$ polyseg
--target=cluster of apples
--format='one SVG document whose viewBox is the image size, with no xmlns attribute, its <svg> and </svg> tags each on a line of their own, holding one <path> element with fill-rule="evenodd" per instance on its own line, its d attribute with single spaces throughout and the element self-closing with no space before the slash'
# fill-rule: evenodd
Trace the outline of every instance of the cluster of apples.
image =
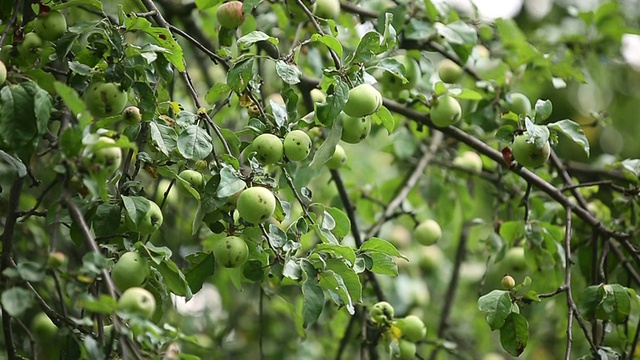
<svg viewBox="0 0 640 360">
<path fill-rule="evenodd" d="M 414 359 L 416 354 L 416 343 L 424 339 L 427 332 L 426 324 L 417 316 L 413 315 L 409 315 L 402 318 L 394 318 L 395 314 L 395 310 L 391 304 L 385 301 L 381 301 L 373 305 L 370 310 L 370 320 L 382 329 L 388 331 L 395 327 L 399 332 L 399 338 L 397 339 L 398 351 L 393 353 L 393 359 L 400 360 L 405 360 Z"/>
</svg>

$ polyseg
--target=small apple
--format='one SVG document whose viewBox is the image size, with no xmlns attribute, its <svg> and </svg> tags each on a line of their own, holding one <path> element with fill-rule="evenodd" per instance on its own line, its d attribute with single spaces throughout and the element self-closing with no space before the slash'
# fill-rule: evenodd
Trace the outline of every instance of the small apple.
<svg viewBox="0 0 640 360">
<path fill-rule="evenodd" d="M 508 275 L 504 275 L 504 276 L 501 281 L 501 283 L 502 287 L 508 290 L 509 290 L 515 287 L 516 283 L 514 278 L 512 276 Z"/>
<path fill-rule="evenodd" d="M 443 264 L 445 260 L 445 256 L 441 249 L 437 245 L 423 246 L 418 255 L 418 263 L 423 272 L 427 274 L 431 274 L 441 269 Z"/>
<path fill-rule="evenodd" d="M 90 167 L 97 166 L 106 171 L 109 175 L 114 173 L 120 166 L 122 161 L 122 152 L 120 148 L 115 145 L 116 141 L 110 137 L 100 136 L 97 142 L 88 147 L 85 151 L 85 156 L 84 161 L 86 165 Z"/>
<path fill-rule="evenodd" d="M 124 291 L 118 300 L 118 310 L 120 311 L 146 319 L 150 319 L 155 311 L 156 305 L 155 299 L 149 291 L 140 287 L 131 287 Z"/>
<path fill-rule="evenodd" d="M 125 123 L 129 125 L 133 125 L 137 124 L 141 122 L 142 118 L 140 110 L 137 106 L 129 106 L 124 109 L 122 116 L 123 114 L 123 119 Z"/>
<path fill-rule="evenodd" d="M 341 139 L 348 143 L 355 144 L 360 142 L 366 138 L 370 132 L 371 128 L 371 119 L 367 116 L 359 118 L 355 118 L 344 115 L 341 120 L 343 126 Z"/>
<path fill-rule="evenodd" d="M 143 218 L 142 218 L 137 226 L 130 217 L 128 212 L 125 210 L 125 219 L 128 226 L 130 230 L 138 232 L 144 236 L 149 235 L 155 232 L 162 225 L 163 221 L 163 215 L 161 210 L 159 206 L 153 201 L 148 200 L 149 207 Z"/>
<path fill-rule="evenodd" d="M 58 328 L 48 316 L 44 312 L 40 312 L 34 316 L 31 322 L 30 330 L 36 341 L 41 342 L 51 342 L 55 340 L 57 336 L 58 332 Z"/>
<path fill-rule="evenodd" d="M 290 161 L 299 161 L 303 160 L 309 156 L 312 147 L 312 143 L 310 138 L 304 131 L 300 130 L 293 130 L 286 135 L 284 141 L 284 153 Z"/>
<path fill-rule="evenodd" d="M 431 219 L 427 219 L 419 224 L 414 231 L 414 237 L 417 242 L 425 246 L 429 246 L 434 244 L 438 240 L 442 237 L 442 231 L 440 225 L 436 221 Z"/>
<path fill-rule="evenodd" d="M 274 194 L 269 189 L 259 186 L 255 186 L 244 190 L 237 199 L 237 210 L 240 216 L 246 221 L 253 224 L 258 224 L 263 223 L 269 219 L 273 214 L 276 207 L 276 200 Z"/>
<path fill-rule="evenodd" d="M 392 320 L 394 316 L 394 310 L 393 306 L 389 303 L 385 301 L 381 301 L 373 305 L 370 310 L 370 317 L 373 322 L 382 325 L 386 324 Z"/>
<path fill-rule="evenodd" d="M 316 103 L 322 103 L 326 101 L 327 96 L 322 90 L 315 88 L 310 91 L 310 95 L 313 102 Z"/>
<path fill-rule="evenodd" d="M 67 258 L 65 254 L 61 252 L 57 251 L 55 252 L 51 252 L 48 257 L 47 266 L 52 269 L 56 269 L 60 267 L 66 263 L 67 262 Z"/>
<path fill-rule="evenodd" d="M 532 108 L 531 102 L 527 96 L 521 93 L 511 93 L 507 94 L 505 98 L 508 110 L 519 115 L 527 115 L 531 112 Z"/>
<path fill-rule="evenodd" d="M 205 183 L 205 179 L 203 174 L 194 170 L 185 169 L 177 176 L 189 183 L 189 185 L 197 191 L 200 192 L 204 189 Z M 185 187 L 181 182 L 177 181 L 176 183 L 178 187 L 183 193 L 187 194 L 188 192 Z"/>
<path fill-rule="evenodd" d="M 482 172 L 483 164 L 481 157 L 476 153 L 472 151 L 467 151 L 455 158 L 453 162 L 454 165 L 467 170 L 474 173 L 478 173 Z"/>
<path fill-rule="evenodd" d="M 34 32 L 40 36 L 43 39 L 50 41 L 54 41 L 61 37 L 66 32 L 67 24 L 65 17 L 60 11 L 53 10 L 45 14 L 40 14 L 34 21 Z"/>
<path fill-rule="evenodd" d="M 339 0 L 316 0 L 313 6 L 313 13 L 321 18 L 327 19 L 331 19 L 336 20 L 340 14 L 340 4 Z"/>
<path fill-rule="evenodd" d="M 393 356 L 393 360 L 410 360 L 414 359 L 417 351 L 416 344 L 407 340 L 401 339 L 398 344 L 399 353 L 395 353 Z"/>
<path fill-rule="evenodd" d="M 402 333 L 402 337 L 412 342 L 416 342 L 422 340 L 426 335 L 427 329 L 423 321 L 418 317 L 414 315 L 409 315 L 405 317 L 396 321 L 396 326 L 400 329 Z"/>
<path fill-rule="evenodd" d="M 456 63 L 449 59 L 445 59 L 439 62 L 437 67 L 437 71 L 438 75 L 443 82 L 452 84 L 457 82 L 463 74 L 463 69 Z"/>
<path fill-rule="evenodd" d="M 247 244 L 242 238 L 235 236 L 228 236 L 218 242 L 213 250 L 213 255 L 218 263 L 227 268 L 237 268 L 243 265 L 247 261 L 249 250 Z"/>
<path fill-rule="evenodd" d="M 430 114 L 433 124 L 439 127 L 446 127 L 452 125 L 458 121 L 459 121 L 462 115 L 462 109 L 459 102 L 454 98 L 448 95 L 445 95 L 437 99 L 437 101 L 431 108 L 431 112 Z"/>
<path fill-rule="evenodd" d="M 264 133 L 255 138 L 251 146 L 251 149 L 256 152 L 256 158 L 261 164 L 266 165 L 276 163 L 282 159 L 284 149 L 282 141 L 277 136 L 268 133 Z"/>
<path fill-rule="evenodd" d="M 346 162 L 347 161 L 347 157 L 345 152 L 342 146 L 338 145 L 336 145 L 335 149 L 333 154 L 326 163 L 326 166 L 330 169 L 338 169 L 342 167 Z"/>
<path fill-rule="evenodd" d="M 242 8 L 242 2 L 238 1 L 229 1 L 219 6 L 216 15 L 218 21 L 221 26 L 228 29 L 235 29 L 239 27 L 245 22 L 246 16 Z"/>
<path fill-rule="evenodd" d="M 382 95 L 372 85 L 365 83 L 352 88 L 349 92 L 348 99 L 343 109 L 344 113 L 352 117 L 361 117 L 375 113 L 382 105 Z"/>
<path fill-rule="evenodd" d="M 380 81 L 383 85 L 384 89 L 394 93 L 398 93 L 404 90 L 412 89 L 417 83 L 421 76 L 420 68 L 417 62 L 412 58 L 406 55 L 398 55 L 393 57 L 404 66 L 405 70 L 403 74 L 407 81 L 406 83 L 402 83 L 402 79 L 387 71 L 382 74 Z"/>
<path fill-rule="evenodd" d="M 526 167 L 535 168 L 543 165 L 549 158 L 551 151 L 550 145 L 548 141 L 540 148 L 534 142 L 530 142 L 531 136 L 526 132 L 517 136 L 516 136 L 511 148 L 513 157 L 521 165 Z"/>
<path fill-rule="evenodd" d="M 525 270 L 527 267 L 525 257 L 525 253 L 524 248 L 520 246 L 516 246 L 508 249 L 502 261 L 503 261 L 506 267 L 513 272 L 517 272 Z"/>
<path fill-rule="evenodd" d="M 0 85 L 2 85 L 5 83 L 7 76 L 7 69 L 4 63 L 5 62 L 0 61 Z"/>
<path fill-rule="evenodd" d="M 111 277 L 116 287 L 121 291 L 134 287 L 141 286 L 150 274 L 150 271 L 148 261 L 137 252 L 125 252 L 114 265 L 111 271 Z"/>
<path fill-rule="evenodd" d="M 26 55 L 38 52 L 42 45 L 42 40 L 39 35 L 33 32 L 30 32 L 25 35 L 23 40 L 19 47 L 19 51 L 21 55 Z"/>
<path fill-rule="evenodd" d="M 95 116 L 99 118 L 113 116 L 122 112 L 124 109 L 128 100 L 127 92 L 121 89 L 119 84 L 114 83 L 94 82 L 88 86 L 83 96 L 84 102 L 88 110 Z"/>
</svg>

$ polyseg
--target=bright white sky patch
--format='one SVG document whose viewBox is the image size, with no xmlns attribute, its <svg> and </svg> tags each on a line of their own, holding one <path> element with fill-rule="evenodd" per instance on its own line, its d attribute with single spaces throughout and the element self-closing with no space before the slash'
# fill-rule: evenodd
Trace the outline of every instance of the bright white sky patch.
<svg viewBox="0 0 640 360">
<path fill-rule="evenodd" d="M 621 51 L 622 55 L 627 63 L 631 66 L 638 71 L 640 71 L 640 35 L 630 34 L 625 34 L 622 38 L 622 47 Z"/>
</svg>

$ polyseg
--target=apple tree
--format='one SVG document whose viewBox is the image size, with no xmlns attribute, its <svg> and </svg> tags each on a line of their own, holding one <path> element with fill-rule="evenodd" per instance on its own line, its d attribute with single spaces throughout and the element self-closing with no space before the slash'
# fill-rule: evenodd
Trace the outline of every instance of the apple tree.
<svg viewBox="0 0 640 360">
<path fill-rule="evenodd" d="M 640 316 L 640 248 L 637 241 L 640 152 L 638 114 L 640 110 L 639 11 L 632 2 L 512 1 L 520 9 L 509 16 L 487 17 L 480 2 L 468 8 L 455 1 L 321 0 L 153 0 L 13 0 L 0 3 L 0 135 L 1 345 L 8 359 L 229 359 L 510 359 L 633 359 L 640 355 Z"/>
</svg>

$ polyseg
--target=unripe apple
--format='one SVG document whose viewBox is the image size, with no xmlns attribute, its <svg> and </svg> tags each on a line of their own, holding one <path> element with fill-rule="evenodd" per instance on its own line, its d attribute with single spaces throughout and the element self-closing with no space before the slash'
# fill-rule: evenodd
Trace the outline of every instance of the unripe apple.
<svg viewBox="0 0 640 360">
<path fill-rule="evenodd" d="M 246 16 L 242 9 L 242 2 L 238 1 L 230 1 L 219 6 L 216 15 L 218 21 L 221 26 L 228 29 L 236 29 L 244 23 Z"/>
<path fill-rule="evenodd" d="M 21 55 L 26 55 L 37 52 L 42 46 L 42 40 L 39 35 L 33 32 L 28 32 L 24 37 L 23 42 L 19 44 L 19 48 L 18 49 Z"/>
<path fill-rule="evenodd" d="M 0 85 L 2 85 L 5 83 L 7 76 L 7 69 L 4 63 L 5 62 L 0 61 Z"/>
<path fill-rule="evenodd" d="M 129 125 L 133 125 L 137 124 L 141 122 L 142 118 L 140 110 L 137 106 L 129 106 L 124 109 L 122 116 L 123 114 L 123 119 L 125 123 Z"/>
<path fill-rule="evenodd" d="M 338 169 L 342 167 L 346 162 L 347 159 L 346 154 L 344 150 L 341 145 L 336 145 L 334 153 L 329 159 L 326 163 L 326 166 L 330 169 Z"/>
<path fill-rule="evenodd" d="M 423 245 L 427 246 L 432 245 L 439 240 L 442 236 L 442 231 L 440 225 L 436 221 L 431 219 L 427 219 L 419 224 L 414 231 L 414 237 L 417 242 Z"/>
<path fill-rule="evenodd" d="M 482 171 L 483 165 L 481 157 L 476 153 L 472 151 L 467 151 L 455 158 L 453 162 L 454 165 L 467 170 L 474 173 L 479 173 Z"/>
<path fill-rule="evenodd" d="M 236 268 L 241 266 L 247 261 L 249 250 L 247 244 L 242 238 L 235 236 L 228 236 L 218 242 L 213 250 L 213 255 L 218 263 L 227 268 Z"/>
<path fill-rule="evenodd" d="M 527 115 L 531 112 L 532 108 L 531 102 L 527 96 L 523 94 L 519 93 L 511 93 L 507 94 L 505 98 L 508 110 L 519 115 Z"/>
<path fill-rule="evenodd" d="M 125 108 L 128 98 L 127 93 L 121 89 L 119 85 L 115 83 L 95 82 L 88 86 L 83 96 L 84 101 L 87 108 L 93 115 L 100 118 L 112 116 L 121 113 Z"/>
<path fill-rule="evenodd" d="M 282 141 L 277 136 L 268 133 L 264 133 L 255 138 L 251 146 L 256 153 L 256 158 L 261 164 L 266 165 L 276 163 L 282 159 L 284 149 Z"/>
<path fill-rule="evenodd" d="M 359 118 L 355 118 L 348 116 L 342 116 L 342 124 L 343 126 L 341 139 L 348 143 L 355 144 L 360 142 L 366 138 L 370 132 L 371 128 L 371 120 L 368 116 Z"/>
<path fill-rule="evenodd" d="M 58 328 L 48 316 L 44 312 L 40 312 L 34 316 L 31 322 L 30 330 L 36 341 L 41 342 L 51 342 L 55 340 L 58 332 Z"/>
<path fill-rule="evenodd" d="M 396 321 L 396 326 L 400 329 L 402 333 L 402 337 L 412 342 L 416 342 L 422 340 L 426 335 L 427 329 L 423 321 L 418 317 L 414 315 L 409 315 L 404 318 L 400 319 Z"/>
<path fill-rule="evenodd" d="M 523 166 L 533 168 L 541 166 L 547 161 L 550 155 L 551 151 L 550 145 L 548 141 L 539 149 L 534 142 L 529 142 L 530 138 L 529 134 L 525 132 L 521 135 L 516 136 L 511 148 L 514 159 Z"/>
<path fill-rule="evenodd" d="M 417 83 L 421 76 L 419 65 L 415 60 L 408 56 L 404 55 L 398 55 L 394 57 L 398 62 L 404 65 L 405 71 L 403 74 L 407 81 L 406 83 L 403 83 L 401 78 L 398 77 L 387 71 L 384 72 L 380 80 L 383 85 L 384 89 L 396 93 L 398 93 L 404 90 L 412 89 Z"/>
<path fill-rule="evenodd" d="M 419 255 L 418 263 L 423 272 L 430 274 L 435 272 L 441 269 L 443 264 L 445 260 L 445 256 L 441 249 L 436 245 L 429 246 L 424 246 L 420 251 Z"/>
<path fill-rule="evenodd" d="M 66 32 L 67 26 L 66 20 L 63 14 L 59 11 L 54 10 L 44 14 L 39 15 L 34 21 L 34 32 L 40 36 L 43 39 L 50 41 L 54 41 L 61 37 Z"/>
<path fill-rule="evenodd" d="M 370 317 L 373 322 L 381 325 L 385 324 L 389 322 L 393 319 L 395 313 L 393 306 L 389 303 L 385 301 L 381 301 L 373 305 L 370 310 Z"/>
<path fill-rule="evenodd" d="M 343 109 L 344 113 L 352 117 L 361 117 L 375 113 L 382 105 L 382 95 L 372 85 L 365 83 L 355 87 L 350 90 L 348 99 Z"/>
<path fill-rule="evenodd" d="M 444 59 L 438 64 L 437 71 L 438 75 L 443 82 L 448 83 L 456 83 L 460 79 L 463 74 L 463 69 L 456 63 L 449 59 Z"/>
<path fill-rule="evenodd" d="M 67 262 L 67 258 L 65 254 L 61 252 L 58 251 L 49 253 L 47 264 L 49 268 L 55 269 L 59 268 Z"/>
<path fill-rule="evenodd" d="M 293 130 L 286 135 L 284 141 L 284 153 L 290 161 L 300 161 L 308 157 L 310 153 L 312 145 L 311 139 L 304 131 L 300 130 Z"/>
<path fill-rule="evenodd" d="M 161 210 L 159 206 L 153 201 L 147 200 L 149 204 L 149 208 L 145 214 L 145 216 L 141 220 L 137 227 L 131 218 L 130 219 L 129 213 L 125 210 L 125 219 L 127 223 L 129 228 L 133 231 L 139 232 L 143 236 L 149 235 L 155 232 L 162 225 L 163 221 L 163 215 Z"/>
<path fill-rule="evenodd" d="M 155 299 L 149 291 L 140 287 L 131 287 L 123 292 L 118 301 L 118 310 L 120 311 L 146 319 L 150 319 L 155 311 L 156 305 Z"/>
<path fill-rule="evenodd" d="M 125 252 L 114 265 L 111 271 L 111 277 L 116 287 L 121 291 L 123 291 L 132 287 L 141 286 L 149 275 L 150 271 L 148 261 L 137 252 Z"/>
<path fill-rule="evenodd" d="M 189 183 L 196 191 L 200 192 L 204 189 L 205 183 L 205 179 L 203 174 L 194 170 L 186 169 L 181 172 L 178 176 Z M 178 187 L 183 193 L 188 194 L 188 192 L 185 187 L 180 181 L 176 183 Z"/>
<path fill-rule="evenodd" d="M 313 13 L 321 18 L 327 19 L 331 19 L 336 20 L 340 14 L 340 4 L 339 0 L 316 0 L 313 6 Z"/>
<path fill-rule="evenodd" d="M 514 278 L 512 276 L 508 275 L 504 275 L 504 276 L 501 281 L 501 283 L 502 287 L 508 290 L 509 290 L 515 287 L 516 283 Z"/>
<path fill-rule="evenodd" d="M 269 189 L 259 186 L 255 186 L 244 190 L 240 195 L 237 201 L 237 210 L 240 216 L 246 221 L 253 224 L 258 224 L 263 223 L 269 219 L 274 213 L 276 206 L 276 200 L 274 194 Z"/>
<path fill-rule="evenodd" d="M 322 90 L 315 88 L 311 90 L 310 93 L 311 98 L 314 103 L 322 103 L 326 101 L 326 95 Z"/>
<path fill-rule="evenodd" d="M 114 173 L 120 166 L 122 161 L 122 152 L 120 148 L 115 146 L 108 146 L 116 143 L 115 139 L 103 136 L 98 139 L 98 141 L 85 150 L 85 156 L 84 160 L 85 164 L 91 168 L 97 166 L 106 171 L 110 175 Z"/>
<path fill-rule="evenodd" d="M 431 108 L 431 114 L 430 112 L 431 119 L 434 125 L 438 127 L 446 127 L 452 125 L 461 119 L 462 113 L 462 109 L 458 101 L 454 98 L 448 95 L 445 95 L 437 99 L 437 103 L 434 104 Z"/>
<path fill-rule="evenodd" d="M 525 252 L 523 247 L 517 246 L 518 247 L 513 247 L 507 250 L 503 259 L 502 260 L 508 269 L 514 272 L 524 271 L 527 267 L 525 257 Z"/>
<path fill-rule="evenodd" d="M 396 360 L 410 360 L 414 359 L 417 351 L 415 343 L 402 339 L 398 342 L 399 353 L 394 354 L 393 359 Z"/>
</svg>

